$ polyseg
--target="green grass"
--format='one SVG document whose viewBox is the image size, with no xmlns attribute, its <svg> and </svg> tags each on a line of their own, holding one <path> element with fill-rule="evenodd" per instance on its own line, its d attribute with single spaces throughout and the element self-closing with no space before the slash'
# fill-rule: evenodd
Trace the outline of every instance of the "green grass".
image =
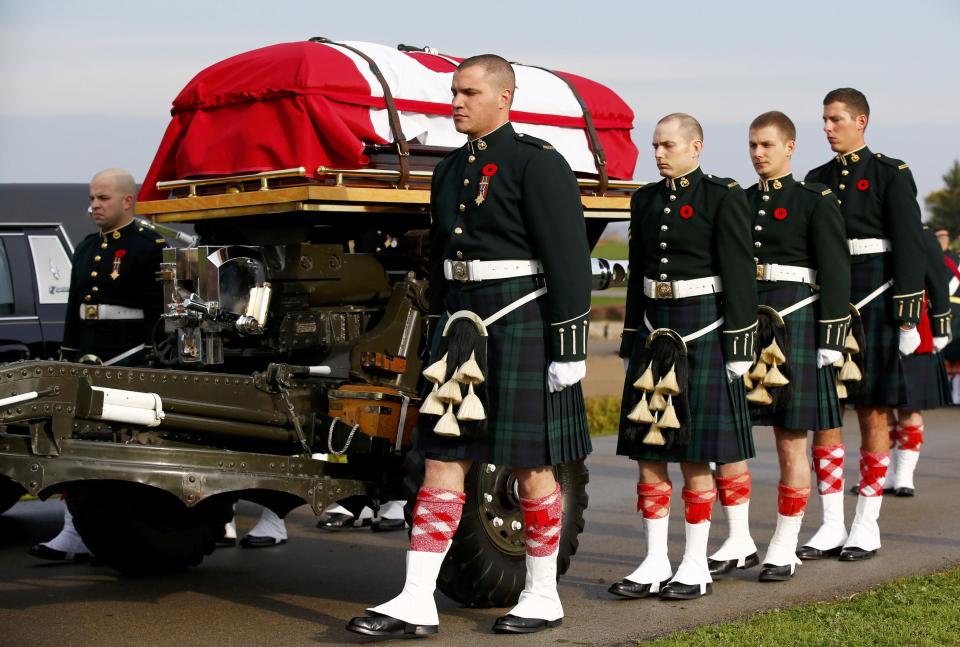
<svg viewBox="0 0 960 647">
<path fill-rule="evenodd" d="M 599 436 L 614 435 L 618 433 L 621 397 L 617 396 L 598 396 L 585 399 L 585 403 L 588 426 L 591 436 Z"/>
<path fill-rule="evenodd" d="M 636 644 L 650 647 L 751 646 L 804 647 L 814 645 L 818 647 L 894 646 L 941 647 L 960 644 L 960 566 L 944 573 L 895 580 L 842 601 L 808 604 L 784 610 L 761 612 L 750 619 L 699 628 L 670 635 L 651 642 Z"/>
<path fill-rule="evenodd" d="M 615 305 L 625 305 L 625 294 L 616 295 L 616 293 L 614 293 L 609 296 L 601 296 L 593 295 L 591 298 L 591 307 Z"/>
<path fill-rule="evenodd" d="M 628 247 L 627 242 L 618 240 L 602 240 L 597 243 L 591 255 L 596 258 L 602 258 L 614 260 L 626 260 L 628 257 Z"/>
</svg>

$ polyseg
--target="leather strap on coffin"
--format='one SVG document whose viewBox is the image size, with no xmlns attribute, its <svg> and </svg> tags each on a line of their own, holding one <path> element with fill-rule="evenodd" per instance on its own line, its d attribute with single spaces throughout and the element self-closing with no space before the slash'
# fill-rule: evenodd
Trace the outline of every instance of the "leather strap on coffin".
<svg viewBox="0 0 960 647">
<path fill-rule="evenodd" d="M 370 69 L 381 85 L 388 113 L 389 123 L 398 151 L 400 171 L 400 176 L 398 184 L 398 188 L 407 188 L 409 179 L 409 149 L 407 140 L 402 131 L 398 111 L 395 104 L 392 93 L 386 80 L 374 60 L 357 48 L 322 37 L 313 37 L 309 41 L 324 44 L 333 45 L 347 49 L 364 59 L 368 64 Z"/>
</svg>

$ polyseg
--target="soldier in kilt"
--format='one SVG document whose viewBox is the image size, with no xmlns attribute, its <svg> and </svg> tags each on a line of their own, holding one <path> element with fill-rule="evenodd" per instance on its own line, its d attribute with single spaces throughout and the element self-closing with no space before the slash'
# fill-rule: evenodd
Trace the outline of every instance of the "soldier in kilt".
<svg viewBox="0 0 960 647">
<path fill-rule="evenodd" d="M 795 180 L 791 173 L 791 157 L 795 148 L 796 129 L 791 119 L 777 110 L 759 115 L 749 127 L 750 158 L 761 180 L 745 192 L 752 208 L 754 252 L 757 262 L 758 300 L 775 311 L 761 316 L 757 364 L 747 375 L 753 425 L 773 425 L 780 466 L 777 523 L 758 578 L 762 581 L 785 581 L 791 579 L 800 560 L 796 556 L 798 534 L 810 492 L 810 476 L 806 456 L 808 431 L 836 430 L 843 426 L 834 363 L 842 360 L 849 324 L 850 269 L 844 222 L 832 190 L 823 185 Z M 751 477 L 745 461 L 717 466 L 717 479 L 721 502 L 728 520 L 729 537 L 709 561 L 712 576 L 757 565 L 759 559 L 748 525 Z M 783 352 L 784 362 L 774 357 L 773 344 Z"/>
<path fill-rule="evenodd" d="M 922 342 L 915 353 L 901 359 L 906 381 L 915 386 L 904 393 L 905 403 L 898 408 L 896 426 L 891 438 L 891 461 L 893 473 L 890 486 L 884 489 L 901 497 L 914 496 L 914 473 L 923 441 L 924 425 L 921 411 L 943 407 L 951 404 L 951 390 L 942 351 L 950 341 L 952 321 L 948 284 L 953 275 L 945 264 L 941 247 L 932 229 L 923 226 L 923 237 L 926 265 L 925 277 L 926 297 L 919 327 Z"/>
<path fill-rule="evenodd" d="M 864 141 L 869 117 L 869 106 L 863 93 L 848 87 L 828 92 L 823 101 L 824 132 L 836 158 L 809 172 L 805 180 L 825 184 L 836 193 L 845 222 L 851 261 L 851 299 L 862 319 L 864 346 L 861 350 L 863 380 L 847 401 L 856 407 L 861 434 L 859 492 L 855 518 L 844 542 L 842 532 L 819 533 L 797 551 L 800 559 L 814 559 L 839 552 L 841 561 L 854 561 L 872 558 L 881 546 L 878 519 L 890 457 L 889 432 L 893 410 L 911 400 L 910 391 L 916 388 L 905 373 L 903 358 L 914 353 L 921 342 L 917 329 L 923 305 L 924 266 L 920 216 L 914 180 L 905 163 L 868 150 Z M 829 454 L 816 455 L 818 480 L 842 491 L 843 445 L 840 431 L 829 430 L 815 434 L 815 446 L 834 448 Z M 832 545 L 818 541 L 827 534 Z M 832 523 L 825 513 L 825 523 Z"/>
<path fill-rule="evenodd" d="M 655 158 L 663 180 L 643 186 L 631 199 L 630 278 L 628 283 L 625 328 L 620 353 L 627 365 L 617 453 L 639 461 L 638 512 L 642 512 L 647 544 L 647 556 L 635 571 L 609 588 L 611 593 L 632 599 L 658 594 L 663 599 L 693 599 L 711 593 L 711 578 L 707 563 L 707 547 L 712 507 L 717 495 L 709 462 L 730 463 L 753 457 L 754 449 L 742 375 L 750 368 L 756 329 L 756 286 L 748 205 L 742 189 L 732 180 L 704 174 L 698 166 L 704 138 L 700 124 L 690 115 L 675 113 L 660 119 L 653 136 Z M 686 546 L 682 560 L 675 574 L 668 559 L 667 530 L 672 490 L 667 467 L 670 462 L 680 462 L 684 480 Z"/>
<path fill-rule="evenodd" d="M 565 159 L 547 142 L 515 132 L 508 119 L 515 86 L 514 69 L 500 56 L 482 55 L 464 60 L 453 75 L 453 120 L 458 131 L 468 136 L 468 142 L 441 161 L 434 170 L 431 194 L 430 301 L 431 361 L 423 375 L 434 385 L 420 409 L 420 426 L 414 445 L 426 455 L 426 475 L 415 506 L 404 589 L 399 596 L 350 621 L 348 630 L 374 636 L 422 636 L 438 632 L 438 616 L 433 596 L 437 575 L 463 513 L 465 476 L 474 460 L 514 467 L 524 519 L 527 576 L 517 606 L 494 623 L 494 632 L 529 633 L 561 625 L 563 612 L 557 589 L 557 553 L 561 529 L 562 495 L 551 465 L 584 459 L 591 449 L 582 395 L 591 286 L 589 250 L 577 181 Z"/>
</svg>

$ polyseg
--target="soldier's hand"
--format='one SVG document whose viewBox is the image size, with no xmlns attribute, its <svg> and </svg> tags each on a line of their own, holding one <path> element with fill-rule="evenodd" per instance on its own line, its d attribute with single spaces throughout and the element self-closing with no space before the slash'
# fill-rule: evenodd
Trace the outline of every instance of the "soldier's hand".
<svg viewBox="0 0 960 647">
<path fill-rule="evenodd" d="M 933 337 L 933 346 L 937 351 L 941 351 L 949 344 L 950 340 L 949 336 L 937 336 Z"/>
<path fill-rule="evenodd" d="M 561 391 L 565 388 L 579 382 L 586 374 L 586 361 L 576 361 L 574 362 L 551 362 L 548 368 L 547 375 L 549 391 L 552 393 Z"/>
<path fill-rule="evenodd" d="M 906 330 L 902 329 L 899 332 L 899 349 L 900 353 L 906 356 L 913 354 L 919 346 L 921 342 L 920 334 L 915 326 Z"/>
<path fill-rule="evenodd" d="M 841 351 L 823 348 L 819 348 L 817 352 L 817 365 L 819 369 L 834 364 L 843 357 L 843 353 Z"/>
<path fill-rule="evenodd" d="M 748 360 L 743 361 L 738 361 L 726 362 L 725 367 L 728 380 L 731 382 L 741 378 L 750 369 L 752 362 Z"/>
</svg>

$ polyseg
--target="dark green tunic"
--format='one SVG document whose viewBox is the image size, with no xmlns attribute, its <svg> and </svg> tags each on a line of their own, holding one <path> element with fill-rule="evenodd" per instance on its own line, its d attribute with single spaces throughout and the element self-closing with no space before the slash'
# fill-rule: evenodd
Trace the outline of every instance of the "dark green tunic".
<svg viewBox="0 0 960 647">
<path fill-rule="evenodd" d="M 514 131 L 509 122 L 488 135 L 468 143 L 445 158 L 434 170 L 431 199 L 431 266 L 429 291 L 432 328 L 442 330 L 448 314 L 464 308 L 484 318 L 546 284 L 547 294 L 523 306 L 488 327 L 487 417 L 486 432 L 478 437 L 447 438 L 433 433 L 436 416 L 422 415 L 416 445 L 430 457 L 438 459 L 467 459 L 494 464 L 534 467 L 583 459 L 591 450 L 580 383 L 550 394 L 545 376 L 550 362 L 584 361 L 589 320 L 591 273 L 586 230 L 577 181 L 565 160 L 549 143 Z M 443 260 L 474 261 L 538 259 L 543 263 L 544 275 L 468 283 L 444 279 Z M 438 336 L 434 335 L 431 361 L 435 361 Z"/>
<path fill-rule="evenodd" d="M 67 359 L 77 359 L 86 354 L 94 354 L 103 361 L 107 361 L 141 344 L 149 347 L 152 330 L 162 311 L 162 287 L 157 278 L 165 239 L 134 221 L 108 234 L 95 233 L 88 235 L 78 246 L 74 253 L 62 351 Z M 126 320 L 100 320 L 80 319 L 81 306 L 98 304 L 115 305 L 144 310 L 144 319 Z M 141 351 L 121 361 L 118 365 L 135 365 L 142 362 L 146 353 Z"/>
</svg>

